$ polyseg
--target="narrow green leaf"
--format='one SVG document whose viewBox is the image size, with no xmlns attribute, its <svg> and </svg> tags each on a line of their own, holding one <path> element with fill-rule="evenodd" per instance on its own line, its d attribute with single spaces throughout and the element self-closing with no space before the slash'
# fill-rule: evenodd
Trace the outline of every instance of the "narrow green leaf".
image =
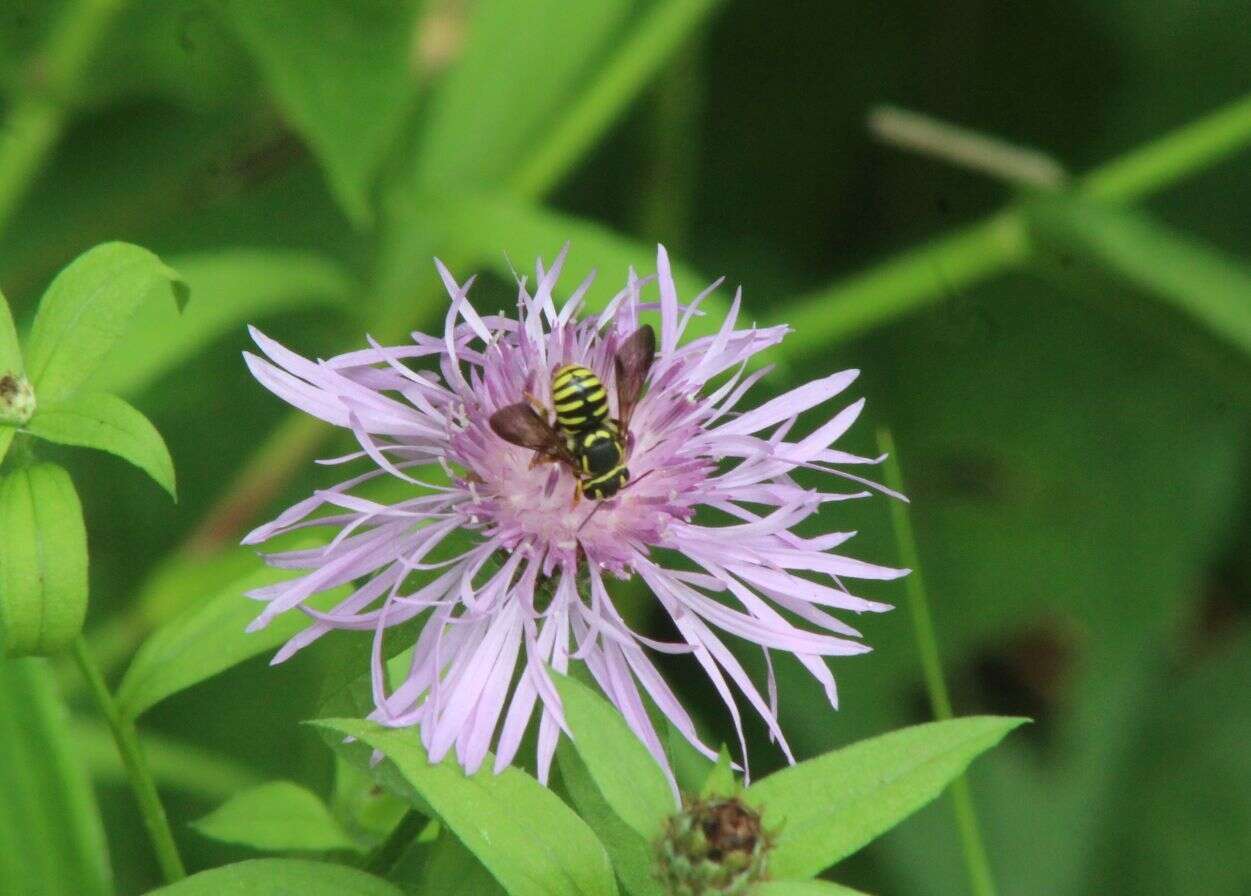
<svg viewBox="0 0 1251 896">
<path fill-rule="evenodd" d="M 26 369 L 40 403 L 52 403 L 64 398 L 86 383 L 151 293 L 168 290 L 180 307 L 185 304 L 189 292 L 177 274 L 152 253 L 135 245 L 115 242 L 102 244 L 85 252 L 63 269 L 55 278 L 43 296 L 32 327 L 26 353 Z"/>
<path fill-rule="evenodd" d="M 25 428 L 35 436 L 59 444 L 99 449 L 119 456 L 144 471 L 176 500 L 175 474 L 172 459 L 161 435 L 145 416 L 122 399 L 109 394 L 80 392 L 53 404 L 41 406 Z"/>
<path fill-rule="evenodd" d="M 1226 255 L 1209 245 L 1176 231 L 1138 211 L 1067 198 L 1027 206 L 1027 219 L 1040 239 L 1075 253 L 1156 297 L 1245 354 L 1251 355 L 1251 267 L 1243 260 Z"/>
<path fill-rule="evenodd" d="M 94 385 L 99 390 L 133 394 L 226 334 L 242 330 L 243 324 L 297 308 L 324 307 L 345 310 L 347 297 L 354 291 L 354 284 L 342 267 L 332 260 L 310 252 L 267 248 L 228 248 L 170 258 L 170 263 L 184 278 L 194 298 L 180 316 L 176 308 L 157 297 L 150 298 L 102 364 Z"/>
<path fill-rule="evenodd" d="M 269 88 L 289 122 L 304 136 L 326 171 L 331 186 L 346 211 L 357 222 L 366 223 L 370 218 L 369 193 L 376 173 L 408 113 L 417 80 L 409 64 L 416 4 L 407 0 L 358 0 L 347 5 L 339 0 L 232 0 L 225 7 L 259 64 Z"/>
<path fill-rule="evenodd" d="M 976 756 L 998 743 L 1008 732 L 1023 723 L 1025 719 L 978 716 L 914 726 L 861 742 L 782 770 L 750 786 L 744 798 L 762 809 L 766 826 L 782 829 L 769 865 L 773 875 L 782 878 L 808 878 L 848 856 L 935 798 Z"/>
<path fill-rule="evenodd" d="M 409 731 L 387 729 L 368 722 L 347 719 L 317 720 L 316 725 L 357 739 L 383 753 L 396 771 L 420 798 L 481 862 L 512 896 L 609 896 L 617 891 L 606 854 L 590 829 L 558 797 L 524 772 L 509 767 L 497 776 L 492 773 L 490 755 L 480 771 L 468 777 L 451 759 L 435 766 L 429 763 L 419 740 Z"/>
<path fill-rule="evenodd" d="M 555 685 L 561 697 L 566 719 L 573 734 L 573 745 L 609 806 L 631 828 L 646 840 L 658 836 L 664 819 L 678 808 L 676 797 L 659 765 L 625 723 L 624 719 L 607 701 L 581 682 L 565 676 L 554 675 Z"/>
<path fill-rule="evenodd" d="M 421 894 L 437 894 L 441 896 L 504 896 L 505 892 L 478 859 L 450 832 L 443 830 L 426 854 L 420 868 L 415 874 L 411 892 Z M 388 876 L 402 886 L 406 883 L 404 871 L 400 869 Z"/>
<path fill-rule="evenodd" d="M 0 660 L 0 795 L 0 844 L 0 893 L 28 896 L 104 896 L 113 892 L 104 831 L 92 788 L 70 729 L 67 713 L 54 687 L 55 673 L 43 659 Z"/>
<path fill-rule="evenodd" d="M 88 600 L 87 546 L 80 502 L 68 474 L 56 465 L 44 463 L 15 469 L 0 478 L 0 656 L 52 655 L 66 648 L 82 630 Z"/>
<path fill-rule="evenodd" d="M 291 571 L 261 567 L 220 587 L 214 594 L 188 607 L 150 636 L 140 648 L 118 687 L 116 700 L 123 715 L 135 718 L 167 697 L 191 687 L 251 658 L 274 649 L 310 623 L 308 617 L 297 611 L 282 615 L 265 629 L 250 634 L 244 630 L 258 613 L 258 604 L 243 596 L 245 592 L 292 577 Z M 325 606 L 342 599 L 348 593 L 346 586 L 318 595 L 312 606 Z"/>
<path fill-rule="evenodd" d="M 267 852 L 281 852 L 351 850 L 359 849 L 319 797 L 304 787 L 288 781 L 271 781 L 238 793 L 211 813 L 192 823 L 192 827 L 204 836 L 223 842 L 236 844 Z"/>
<path fill-rule="evenodd" d="M 290 859 L 257 859 L 205 870 L 177 883 L 150 892 L 149 896 L 402 896 L 402 891 L 386 881 L 359 870 L 325 862 Z"/>
<path fill-rule="evenodd" d="M 568 740 L 562 740 L 557 749 L 557 760 L 562 784 L 578 813 L 597 836 L 607 852 L 619 882 L 630 896 L 666 896 L 655 871 L 655 845 L 626 824 L 604 799 L 586 766 Z"/>
<path fill-rule="evenodd" d="M 753 896 L 867 896 L 863 893 L 835 883 L 821 880 L 789 880 L 787 881 L 769 881 L 759 884 L 753 891 Z"/>
<path fill-rule="evenodd" d="M 0 425 L 0 463 L 3 463 L 9 449 L 17 433 L 17 428 L 10 426 Z"/>
<path fill-rule="evenodd" d="M 451 187 L 499 184 L 538 137 L 550 129 L 562 105 L 593 72 L 595 62 L 613 42 L 632 5 L 626 0 L 608 0 L 572 4 L 558 0 L 532 0 L 523 4 L 507 0 L 484 0 L 475 4 L 462 53 L 433 96 L 419 149 L 417 178 L 420 184 Z M 534 41 L 534 23 L 542 23 L 542 39 Z M 525 72 L 525 77 L 500 76 L 504 72 Z"/>
<path fill-rule="evenodd" d="M 701 796 L 705 797 L 716 796 L 733 796 L 737 791 L 738 785 L 734 773 L 732 760 L 727 747 L 722 745 L 717 761 L 706 778 L 701 789 Z"/>
<path fill-rule="evenodd" d="M 714 763 L 694 748 L 682 733 L 667 720 L 664 720 L 667 754 L 680 790 L 684 794 L 698 794 L 714 767 Z"/>
<path fill-rule="evenodd" d="M 21 376 L 24 372 L 22 357 L 17 334 L 13 321 L 10 308 L 2 292 L 0 292 L 0 378 L 7 376 Z"/>
<path fill-rule="evenodd" d="M 521 266 L 519 274 L 528 274 L 535 259 L 541 257 L 550 264 L 567 241 L 571 248 L 562 281 L 569 283 L 569 290 L 593 269 L 599 272 L 587 296 L 588 308 L 601 308 L 625 285 L 628 269 L 632 267 L 642 276 L 656 272 L 657 246 L 635 242 L 598 223 L 502 196 L 464 196 L 437 207 L 457 248 L 491 265 L 501 277 L 512 279 L 509 259 Z M 734 287 L 725 285 L 701 304 L 703 316 L 691 319 L 687 338 L 715 332 L 724 318 Z M 679 261 L 670 259 L 680 298 L 690 301 L 713 282 L 688 268 Z"/>
</svg>

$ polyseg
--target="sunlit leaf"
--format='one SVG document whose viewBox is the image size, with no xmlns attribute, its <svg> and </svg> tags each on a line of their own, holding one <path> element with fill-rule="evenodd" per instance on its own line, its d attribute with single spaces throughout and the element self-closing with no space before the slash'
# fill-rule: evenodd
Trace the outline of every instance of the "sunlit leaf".
<svg viewBox="0 0 1251 896">
<path fill-rule="evenodd" d="M 116 455 L 130 462 L 149 475 L 175 499 L 176 493 L 173 461 L 161 435 L 145 416 L 122 399 L 110 394 L 78 392 L 60 401 L 41 406 L 25 428 L 35 436 L 59 444 L 99 449 Z"/>
<path fill-rule="evenodd" d="M 657 762 L 629 728 L 618 711 L 590 688 L 573 678 L 554 675 L 555 685 L 561 697 L 566 719 L 573 734 L 572 743 L 595 784 L 612 810 L 631 828 L 643 838 L 652 839 L 659 834 L 664 818 L 678 809 L 676 797 Z"/>
<path fill-rule="evenodd" d="M 416 4 L 399 0 L 364 0 L 349 4 L 328 0 L 269 0 L 263 3 L 233 0 L 225 6 L 259 65 L 270 89 L 289 121 L 308 141 L 327 172 L 329 181 L 345 210 L 359 223 L 369 220 L 369 193 L 374 177 L 407 114 L 417 81 L 409 66 Z"/>
<path fill-rule="evenodd" d="M 59 273 L 44 294 L 32 326 L 26 354 L 26 369 L 40 403 L 51 403 L 67 397 L 87 381 L 122 334 L 146 298 L 157 290 L 172 296 L 181 307 L 186 301 L 189 292 L 177 274 L 152 253 L 134 245 L 118 242 L 102 244 L 82 254 Z"/>
<path fill-rule="evenodd" d="M 491 773 L 491 756 L 477 773 L 469 777 L 451 760 L 435 765 L 429 764 L 419 738 L 404 729 L 386 729 L 369 722 L 339 719 L 317 721 L 318 726 L 355 738 L 387 756 L 392 767 L 433 812 L 489 870 L 511 896 L 609 896 L 617 891 L 605 851 L 589 828 L 549 790 L 520 770 L 508 768 L 498 775 Z M 525 824 L 524 819 L 542 819 L 538 824 Z"/>
<path fill-rule="evenodd" d="M 67 713 L 54 687 L 54 672 L 43 659 L 0 660 L 0 794 L 0 844 L 0 893 L 28 896 L 102 896 L 113 893 L 104 829 L 92 789 L 68 723 Z"/>
<path fill-rule="evenodd" d="M 191 824 L 202 835 L 219 841 L 241 845 L 266 852 L 287 852 L 353 850 L 359 848 L 338 823 L 319 797 L 304 787 L 288 781 L 271 781 L 238 793 L 209 814 Z"/>
<path fill-rule="evenodd" d="M 307 251 L 260 248 L 228 248 L 176 257 L 170 260 L 189 286 L 193 297 L 181 315 L 167 302 L 149 300 L 126 334 L 122 337 L 101 366 L 100 377 L 93 382 L 98 389 L 133 394 L 163 374 L 197 354 L 222 335 L 280 312 L 307 307 L 346 308 L 346 299 L 354 288 L 349 275 L 335 261 Z"/>
<path fill-rule="evenodd" d="M 978 755 L 993 746 L 1025 720 L 1013 718 L 971 717 L 914 726 L 864 741 L 779 771 L 747 788 L 744 799 L 762 809 L 766 827 L 781 830 L 769 866 L 774 877 L 809 877 L 851 854 L 935 798 Z"/>
<path fill-rule="evenodd" d="M 557 749 L 557 760 L 561 782 L 578 813 L 600 840 L 608 854 L 614 870 L 621 885 L 630 896 L 664 896 L 664 890 L 656 874 L 654 844 L 625 823 L 606 801 L 576 750 L 568 740 L 562 740 Z"/>
<path fill-rule="evenodd" d="M 279 894 L 294 896 L 401 896 L 402 890 L 386 881 L 355 869 L 331 863 L 291 859 L 257 859 L 202 871 L 180 882 L 151 891 L 152 896 L 271 896 Z"/>
<path fill-rule="evenodd" d="M 6 656 L 47 655 L 62 651 L 78 636 L 82 627 L 88 600 L 87 545 L 80 501 L 68 474 L 59 466 L 43 463 L 14 469 L 0 477 L 0 653 Z"/>
<path fill-rule="evenodd" d="M 731 796 L 735 794 L 737 786 L 731 757 L 727 748 L 723 744 L 716 763 L 708 774 L 701 789 L 701 795 L 705 797 L 714 796 Z"/>
</svg>

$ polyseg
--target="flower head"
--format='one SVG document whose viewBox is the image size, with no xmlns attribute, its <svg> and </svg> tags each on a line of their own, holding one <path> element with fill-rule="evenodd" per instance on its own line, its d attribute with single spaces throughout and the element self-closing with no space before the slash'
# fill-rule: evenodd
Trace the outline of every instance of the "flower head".
<svg viewBox="0 0 1251 896">
<path fill-rule="evenodd" d="M 472 772 L 494 745 L 497 771 L 511 762 L 537 706 L 539 713 L 538 770 L 545 780 L 564 719 L 550 674 L 580 660 L 663 767 L 666 757 L 644 704 L 647 698 L 702 752 L 717 755 L 700 741 L 690 717 L 651 661 L 650 651 L 685 653 L 703 669 L 729 709 L 746 758 L 735 688 L 765 722 L 772 736 L 792 760 L 778 717 L 771 662 L 764 695 L 726 645 L 723 634 L 796 656 L 838 705 L 835 683 L 823 657 L 867 652 L 857 631 L 827 611 L 882 611 L 889 607 L 851 594 L 845 579 L 891 579 L 904 573 L 832 552 L 854 533 L 800 537 L 791 530 L 825 503 L 866 496 L 866 481 L 840 468 L 875 462 L 831 447 L 857 419 L 863 400 L 844 406 L 803 439 L 786 438 L 800 415 L 841 395 L 858 373 L 845 370 L 810 382 L 750 410 L 742 410 L 746 394 L 770 369 L 747 370 L 752 357 L 783 340 L 786 327 L 738 328 L 739 294 L 716 333 L 683 341 L 688 326 L 719 281 L 686 305 L 681 305 L 663 246 L 657 253 L 658 302 L 643 299 L 651 280 L 634 276 L 599 315 L 578 317 L 589 277 L 559 307 L 554 294 L 565 253 L 546 271 L 540 262 L 533 295 L 521 280 L 516 317 L 478 314 L 467 299 L 468 288 L 436 261 L 451 299 L 442 335 L 414 334 L 411 345 L 370 347 L 322 361 L 308 361 L 253 329 L 253 337 L 267 359 L 245 355 L 256 379 L 290 404 L 353 433 L 362 450 L 337 461 L 367 461 L 367 472 L 310 496 L 246 537 L 248 545 L 297 528 L 316 526 L 338 530 L 325 548 L 270 554 L 272 565 L 307 570 L 302 576 L 252 593 L 266 604 L 254 628 L 295 607 L 313 620 L 274 657 L 277 663 L 334 628 L 373 631 L 374 720 L 390 726 L 417 726 L 433 762 L 452 752 Z M 583 365 L 601 380 L 612 419 L 620 414 L 618 351 L 644 324 L 643 315 L 657 319 L 655 357 L 620 442 L 630 480 L 610 499 L 581 498 L 566 438 L 553 413 L 552 374 L 565 364 Z M 614 604 L 610 581 L 638 576 L 682 636 L 679 643 L 656 642 L 632 630 Z M 497 412 L 522 402 L 560 437 L 547 453 L 507 441 L 491 425 Z M 389 688 L 381 645 L 385 630 L 418 617 L 420 628 L 403 681 Z M 379 476 L 411 483 L 412 496 L 389 505 L 367 500 L 356 489 Z M 849 491 L 805 489 L 791 477 L 798 468 L 824 471 L 854 485 Z M 355 590 L 325 613 L 306 604 L 312 595 L 350 583 Z"/>
</svg>

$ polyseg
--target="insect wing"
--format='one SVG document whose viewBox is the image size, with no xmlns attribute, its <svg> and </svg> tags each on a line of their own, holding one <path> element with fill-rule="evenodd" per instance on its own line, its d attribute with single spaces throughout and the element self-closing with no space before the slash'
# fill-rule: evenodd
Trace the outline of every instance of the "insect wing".
<svg viewBox="0 0 1251 896">
<path fill-rule="evenodd" d="M 526 402 L 518 402 L 496 411 L 491 417 L 489 422 L 492 429 L 499 437 L 512 444 L 527 448 L 576 466 L 557 431 Z"/>
<path fill-rule="evenodd" d="M 504 440 L 518 446 L 549 453 L 561 445 L 559 437 L 553 427 L 546 421 L 526 402 L 518 402 L 496 411 L 491 417 L 489 422 L 493 431 Z"/>
<path fill-rule="evenodd" d="M 616 382 L 620 426 L 627 428 L 635 408 L 642 393 L 643 387 L 654 360 L 656 347 L 655 334 L 651 326 L 644 324 L 623 343 L 615 356 Z"/>
</svg>

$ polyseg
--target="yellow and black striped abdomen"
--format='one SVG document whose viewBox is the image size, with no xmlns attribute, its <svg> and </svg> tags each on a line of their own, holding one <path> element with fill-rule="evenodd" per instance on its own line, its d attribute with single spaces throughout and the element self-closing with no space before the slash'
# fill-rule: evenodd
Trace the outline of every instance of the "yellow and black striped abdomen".
<svg viewBox="0 0 1251 896">
<path fill-rule="evenodd" d="M 569 432 L 578 432 L 600 427 L 608 416 L 607 393 L 600 379 L 587 367 L 580 365 L 566 365 L 554 372 L 551 386 L 553 403 L 558 425 Z"/>
</svg>

